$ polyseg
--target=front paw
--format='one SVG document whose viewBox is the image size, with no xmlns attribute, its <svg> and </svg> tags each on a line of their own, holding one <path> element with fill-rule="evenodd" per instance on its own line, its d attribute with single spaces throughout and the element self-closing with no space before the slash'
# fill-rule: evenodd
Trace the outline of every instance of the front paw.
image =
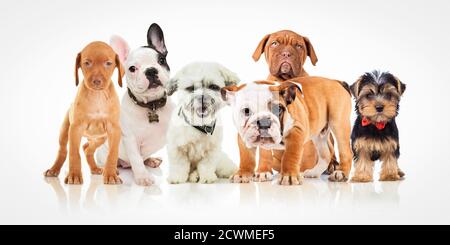
<svg viewBox="0 0 450 245">
<path fill-rule="evenodd" d="M 144 186 L 149 186 L 155 183 L 150 173 L 148 173 L 145 169 L 141 171 L 138 171 L 134 172 L 134 178 L 137 185 Z"/>
<path fill-rule="evenodd" d="M 103 173 L 103 169 L 98 167 L 96 168 L 91 169 L 91 174 L 94 175 L 101 175 Z"/>
<path fill-rule="evenodd" d="M 230 179 L 232 183 L 250 183 L 252 181 L 254 173 L 250 172 L 244 172 L 238 171 L 238 172 L 231 176 Z"/>
<path fill-rule="evenodd" d="M 361 182 L 363 183 L 372 182 L 373 180 L 372 176 L 366 175 L 354 175 L 351 179 L 350 181 L 353 182 Z"/>
<path fill-rule="evenodd" d="M 348 179 L 344 172 L 340 170 L 338 170 L 334 171 L 329 177 L 328 180 L 332 182 L 346 182 Z"/>
<path fill-rule="evenodd" d="M 281 174 L 281 176 L 278 181 L 279 184 L 282 185 L 301 185 L 303 182 L 303 176 L 299 175 L 287 175 Z"/>
<path fill-rule="evenodd" d="M 199 180 L 199 175 L 197 170 L 194 170 L 194 171 L 190 173 L 189 178 L 188 177 L 189 182 L 193 183 L 197 183 Z"/>
<path fill-rule="evenodd" d="M 47 177 L 58 177 L 59 173 L 60 172 L 55 170 L 49 169 L 48 170 L 44 172 L 44 176 Z"/>
<path fill-rule="evenodd" d="M 253 181 L 258 182 L 262 182 L 271 181 L 273 180 L 273 176 L 272 172 L 266 171 L 268 172 L 258 172 L 254 175 L 253 180 Z"/>
<path fill-rule="evenodd" d="M 213 183 L 217 181 L 218 177 L 217 176 L 213 171 L 212 173 L 202 174 L 199 173 L 199 178 L 198 183 L 207 184 Z"/>
<path fill-rule="evenodd" d="M 177 184 L 186 183 L 188 179 L 188 174 L 186 173 L 180 173 L 170 172 L 168 177 L 167 180 L 170 184 Z"/>
<path fill-rule="evenodd" d="M 65 179 L 65 184 L 75 185 L 79 185 L 83 184 L 83 180 L 81 171 L 76 171 L 70 172 L 69 170 L 69 172 Z"/>
<path fill-rule="evenodd" d="M 104 184 L 111 185 L 118 185 L 123 183 L 120 177 L 118 176 L 117 171 L 104 171 L 103 176 Z"/>
<path fill-rule="evenodd" d="M 380 181 L 396 181 L 401 180 L 401 178 L 398 173 L 394 174 L 381 174 L 379 180 Z"/>
</svg>

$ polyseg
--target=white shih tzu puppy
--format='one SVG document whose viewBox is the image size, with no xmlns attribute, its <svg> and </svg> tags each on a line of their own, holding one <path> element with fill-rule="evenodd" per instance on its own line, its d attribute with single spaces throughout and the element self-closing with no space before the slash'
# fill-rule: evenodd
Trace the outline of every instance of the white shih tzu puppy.
<svg viewBox="0 0 450 245">
<path fill-rule="evenodd" d="M 173 184 L 189 182 L 200 183 L 212 183 L 216 181 L 218 177 L 223 178 L 227 178 L 233 174 L 238 168 L 232 161 L 221 149 L 222 135 L 223 137 L 222 124 L 219 122 L 218 111 L 226 104 L 222 101 L 220 91 L 223 87 L 238 83 L 239 79 L 235 74 L 219 64 L 202 62 L 203 63 L 192 63 L 186 66 L 180 71 L 169 81 L 167 90 L 169 95 L 177 91 L 178 97 L 178 102 L 171 119 L 167 135 L 167 149 L 169 160 L 169 170 L 168 181 Z"/>
</svg>

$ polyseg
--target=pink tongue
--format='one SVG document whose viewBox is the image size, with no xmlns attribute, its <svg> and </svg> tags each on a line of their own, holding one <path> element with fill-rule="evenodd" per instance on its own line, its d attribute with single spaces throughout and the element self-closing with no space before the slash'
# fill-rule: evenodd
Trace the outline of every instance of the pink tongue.
<svg viewBox="0 0 450 245">
<path fill-rule="evenodd" d="M 290 72 L 291 68 L 290 64 L 286 63 L 283 63 L 281 66 L 281 71 L 282 73 L 286 73 Z"/>
</svg>

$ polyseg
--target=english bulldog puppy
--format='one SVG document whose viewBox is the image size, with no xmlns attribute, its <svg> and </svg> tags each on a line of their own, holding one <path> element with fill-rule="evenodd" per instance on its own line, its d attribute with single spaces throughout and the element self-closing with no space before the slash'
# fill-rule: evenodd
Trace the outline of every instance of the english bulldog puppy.
<svg viewBox="0 0 450 245">
<path fill-rule="evenodd" d="M 229 86 L 221 90 L 223 100 L 232 106 L 234 123 L 238 131 L 238 141 L 240 153 L 240 168 L 231 179 L 234 183 L 245 183 L 251 181 L 255 171 L 255 154 L 257 146 L 273 152 L 273 163 L 271 167 L 280 173 L 279 183 L 283 185 L 297 185 L 302 183 L 302 172 L 308 176 L 314 176 L 321 173 L 327 168 L 331 157 L 328 145 L 328 139 L 331 131 L 336 136 L 341 160 L 341 169 L 335 171 L 329 176 L 329 180 L 342 182 L 347 180 L 351 169 L 352 154 L 350 148 L 350 130 L 351 98 L 348 85 L 344 82 L 318 77 L 302 77 L 283 82 L 265 81 L 260 81 L 238 86 Z M 316 162 L 302 162 L 305 144 L 312 140 L 320 160 Z"/>
<path fill-rule="evenodd" d="M 166 59 L 168 52 L 166 47 L 162 29 L 155 23 L 149 27 L 147 34 L 147 45 L 138 48 L 130 52 L 129 44 L 122 38 L 118 36 L 112 36 L 110 43 L 114 50 L 117 52 L 124 67 L 127 84 L 127 91 L 123 96 L 121 104 L 120 119 L 122 137 L 119 152 L 119 159 L 118 164 L 125 169 L 131 167 L 133 172 L 135 181 L 138 185 L 148 186 L 154 182 L 153 178 L 147 170 L 145 166 L 156 168 L 161 164 L 162 160 L 152 155 L 165 146 L 166 142 L 166 134 L 171 114 L 174 108 L 174 104 L 168 96 L 165 86 L 170 77 L 170 69 Z M 108 145 L 104 144 L 96 156 L 99 163 L 105 162 L 105 154 L 108 150 Z"/>
<path fill-rule="evenodd" d="M 221 148 L 223 132 L 222 125 L 218 112 L 225 104 L 221 99 L 220 90 L 226 86 L 236 85 L 239 81 L 238 77 L 231 71 L 219 64 L 215 63 L 202 62 L 189 64 L 179 71 L 170 81 L 168 86 L 169 96 L 178 90 L 178 102 L 169 125 L 167 150 L 169 161 L 169 169 L 168 182 L 174 184 L 189 182 L 196 183 L 214 183 L 218 177 L 228 178 L 237 170 L 236 166 Z"/>
</svg>

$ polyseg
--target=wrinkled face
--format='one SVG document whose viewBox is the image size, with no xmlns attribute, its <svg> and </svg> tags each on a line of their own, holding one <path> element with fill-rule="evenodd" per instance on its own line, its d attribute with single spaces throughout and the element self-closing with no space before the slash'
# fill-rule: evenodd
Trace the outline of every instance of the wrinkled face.
<svg viewBox="0 0 450 245">
<path fill-rule="evenodd" d="M 76 72 L 78 72 L 78 68 L 81 68 L 84 78 L 85 85 L 90 89 L 97 90 L 101 90 L 109 87 L 113 73 L 115 68 L 120 66 L 120 62 L 116 54 L 110 46 L 104 43 L 100 42 L 94 42 L 85 47 L 77 56 L 76 68 Z"/>
<path fill-rule="evenodd" d="M 296 34 L 285 32 L 274 35 L 271 35 L 267 42 L 266 47 L 270 72 L 274 76 L 283 78 L 284 79 L 288 79 L 299 76 L 303 65 L 304 65 L 307 55 L 306 45 L 304 39 L 300 36 Z"/>
<path fill-rule="evenodd" d="M 227 100 L 233 108 L 233 119 L 234 123 L 237 128 L 240 135 L 248 148 L 260 146 L 267 149 L 283 149 L 282 137 L 292 126 L 292 119 L 287 111 L 287 104 L 285 98 L 281 95 L 279 91 L 271 91 L 268 84 L 261 84 L 251 83 L 235 92 L 228 92 L 227 96 Z"/>
<path fill-rule="evenodd" d="M 160 95 L 164 93 L 165 89 L 164 90 L 165 83 L 170 79 L 170 72 L 169 67 L 166 61 L 166 56 L 148 47 L 141 47 L 131 52 L 125 62 L 127 85 L 134 93 L 146 95 L 152 97 L 160 97 Z"/>
</svg>

